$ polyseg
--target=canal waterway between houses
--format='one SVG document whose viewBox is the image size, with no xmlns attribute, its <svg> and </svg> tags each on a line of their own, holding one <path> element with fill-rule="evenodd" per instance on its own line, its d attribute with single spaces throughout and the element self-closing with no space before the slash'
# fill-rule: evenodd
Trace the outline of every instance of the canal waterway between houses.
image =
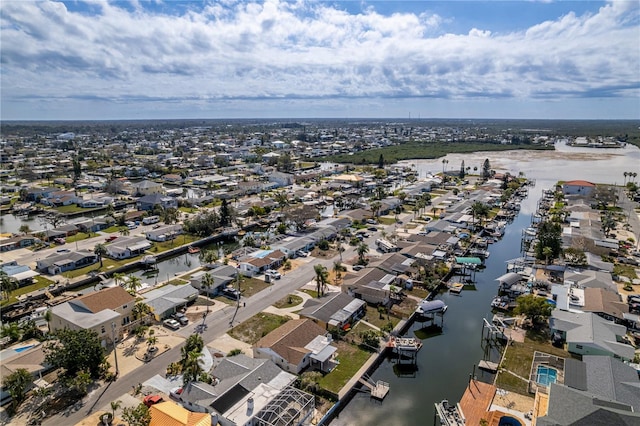
<svg viewBox="0 0 640 426">
<path fill-rule="evenodd" d="M 521 233 L 530 223 L 543 190 L 550 188 L 560 180 L 581 179 L 599 183 L 621 184 L 623 171 L 639 171 L 640 151 L 637 147 L 631 146 L 620 150 L 603 150 L 561 147 L 561 151 L 548 158 L 539 158 L 548 154 L 515 152 L 506 154 L 482 153 L 467 155 L 447 156 L 451 164 L 458 164 L 464 158 L 466 164 L 473 167 L 473 160 L 479 164 L 488 157 L 496 171 L 518 174 L 522 170 L 528 178 L 536 180 L 536 186 L 529 189 L 529 196 L 522 202 L 520 213 L 506 229 L 504 237 L 498 242 L 489 246 L 490 256 L 485 262 L 486 268 L 476 274 L 476 291 L 464 290 L 460 296 L 444 293 L 437 297 L 448 305 L 442 334 L 425 339 L 417 359 L 417 368 L 413 374 L 399 375 L 394 360 L 384 360 L 372 376 L 373 381 L 381 380 L 390 384 L 390 392 L 382 403 L 374 400 L 366 393 L 358 393 L 331 423 L 332 426 L 351 426 L 381 424 L 392 426 L 399 425 L 434 425 L 434 403 L 447 399 L 453 402 L 460 401 L 474 368 L 483 357 L 483 349 L 481 344 L 483 317 L 491 321 L 492 316 L 490 303 L 498 290 L 498 284 L 495 279 L 506 272 L 506 261 L 520 256 Z M 414 161 L 409 162 L 424 176 L 430 171 L 438 172 L 442 167 L 439 160 Z M 493 377 L 476 368 L 475 373 L 479 380 L 490 381 Z M 413 323 L 406 336 L 414 337 L 423 324 Z"/>
</svg>

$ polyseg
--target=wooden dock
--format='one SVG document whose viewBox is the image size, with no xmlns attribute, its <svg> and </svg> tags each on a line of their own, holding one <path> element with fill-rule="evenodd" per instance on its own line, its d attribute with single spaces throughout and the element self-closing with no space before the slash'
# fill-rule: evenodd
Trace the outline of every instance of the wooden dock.
<svg viewBox="0 0 640 426">
<path fill-rule="evenodd" d="M 371 397 L 381 400 L 385 398 L 388 393 L 390 388 L 389 383 L 380 380 L 373 384 L 363 378 L 361 378 L 357 381 L 369 389 L 371 393 Z"/>
<path fill-rule="evenodd" d="M 482 361 L 479 361 L 478 366 L 479 368 L 492 373 L 496 373 L 499 367 L 499 364 L 494 362 L 484 360 L 480 360 Z"/>
</svg>

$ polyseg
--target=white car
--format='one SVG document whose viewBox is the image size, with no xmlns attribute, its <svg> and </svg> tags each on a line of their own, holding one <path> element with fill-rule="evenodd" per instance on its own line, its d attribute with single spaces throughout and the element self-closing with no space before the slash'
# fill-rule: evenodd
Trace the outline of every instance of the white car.
<svg viewBox="0 0 640 426">
<path fill-rule="evenodd" d="M 173 330 L 178 330 L 180 327 L 180 323 L 174 319 L 167 319 L 163 321 L 164 326 Z"/>
<path fill-rule="evenodd" d="M 311 254 L 308 251 L 300 250 L 296 253 L 298 257 L 307 257 Z"/>
<path fill-rule="evenodd" d="M 265 275 L 269 275 L 272 278 L 276 279 L 280 279 L 281 278 L 281 274 L 276 270 L 272 269 L 270 269 L 265 272 Z"/>
</svg>

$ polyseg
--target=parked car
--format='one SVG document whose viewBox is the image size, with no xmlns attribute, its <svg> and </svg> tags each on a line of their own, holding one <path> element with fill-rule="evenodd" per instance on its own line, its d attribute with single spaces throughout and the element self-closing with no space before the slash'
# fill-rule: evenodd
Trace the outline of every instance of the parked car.
<svg viewBox="0 0 640 426">
<path fill-rule="evenodd" d="M 183 388 L 181 387 L 177 388 L 175 388 L 170 391 L 169 396 L 174 399 L 179 401 L 183 400 L 181 398 L 182 391 L 183 393 Z"/>
<path fill-rule="evenodd" d="M 186 325 L 190 322 L 189 321 L 185 314 L 180 312 L 173 314 L 173 316 L 172 317 L 182 325 Z"/>
<path fill-rule="evenodd" d="M 118 238 L 118 236 L 112 235 L 108 237 L 104 240 L 107 242 L 111 242 Z"/>
<path fill-rule="evenodd" d="M 143 400 L 143 402 L 145 406 L 150 407 L 155 404 L 159 403 L 163 401 L 162 397 L 158 395 L 147 395 Z"/>
<path fill-rule="evenodd" d="M 65 238 L 55 238 L 54 240 L 54 244 L 55 243 L 59 245 L 62 245 L 66 243 L 66 242 Z"/>
<path fill-rule="evenodd" d="M 372 232 L 377 232 L 378 230 L 377 228 L 372 226 L 373 227 L 368 227 L 367 229 Z"/>
<path fill-rule="evenodd" d="M 163 321 L 163 324 L 164 326 L 173 330 L 178 330 L 180 327 L 180 323 L 174 319 L 170 318 Z"/>
<path fill-rule="evenodd" d="M 228 287 L 226 288 L 221 291 L 222 295 L 232 300 L 239 300 L 241 296 L 241 294 L 238 290 L 233 288 Z"/>
<path fill-rule="evenodd" d="M 296 252 L 296 255 L 299 257 L 307 257 L 311 254 L 308 251 L 300 250 Z"/>
<path fill-rule="evenodd" d="M 268 275 L 275 279 L 279 279 L 281 278 L 281 274 L 276 270 L 272 269 L 270 269 L 265 272 L 265 275 Z"/>
<path fill-rule="evenodd" d="M 365 268 L 364 267 L 363 265 L 354 265 L 352 268 L 353 271 L 359 271 Z"/>
</svg>

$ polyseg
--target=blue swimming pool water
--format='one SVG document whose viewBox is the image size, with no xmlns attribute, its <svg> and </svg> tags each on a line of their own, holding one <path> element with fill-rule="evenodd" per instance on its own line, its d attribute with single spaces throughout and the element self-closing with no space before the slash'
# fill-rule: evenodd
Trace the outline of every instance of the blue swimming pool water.
<svg viewBox="0 0 640 426">
<path fill-rule="evenodd" d="M 548 386 L 552 383 L 555 383 L 557 379 L 557 370 L 540 364 L 537 368 L 537 377 L 536 382 L 541 385 Z"/>
<path fill-rule="evenodd" d="M 35 346 L 35 344 L 33 345 L 24 346 L 19 348 L 14 348 L 14 351 L 19 353 L 27 350 Z"/>
</svg>

